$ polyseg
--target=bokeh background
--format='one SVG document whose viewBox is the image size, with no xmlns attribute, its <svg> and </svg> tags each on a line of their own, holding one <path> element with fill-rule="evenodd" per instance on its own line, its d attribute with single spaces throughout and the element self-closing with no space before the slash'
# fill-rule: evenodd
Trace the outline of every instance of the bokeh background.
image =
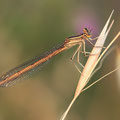
<svg viewBox="0 0 120 120">
<path fill-rule="evenodd" d="M 120 0 L 52 0 L 0 0 L 0 73 L 1 75 L 5 72 L 18 65 L 46 51 L 47 51 L 55 45 L 64 41 L 66 37 L 77 34 L 81 33 L 83 28 L 86 27 L 92 31 L 93 37 L 98 36 L 108 17 L 113 8 L 115 10 L 114 15 L 115 23 L 109 35 L 107 40 L 106 45 L 110 42 L 115 35 L 120 29 Z M 11 87 L 5 88 L 0 88 L 0 120 L 58 120 L 69 104 L 72 99 L 77 83 L 79 79 L 80 75 L 74 66 L 70 61 L 70 58 L 75 51 L 76 47 L 73 48 L 62 53 L 53 58 L 50 63 L 46 65 L 43 69 L 30 77 L 19 83 Z M 116 120 L 120 119 L 120 75 L 119 77 L 120 71 L 118 71 L 108 77 L 85 92 L 81 94 L 77 100 L 74 104 L 67 117 L 67 120 Z M 115 44 L 117 49 L 113 50 L 110 55 L 106 59 L 103 64 L 103 67 L 91 78 L 91 82 L 95 81 L 101 76 L 117 67 L 119 65 L 120 57 L 118 57 L 119 53 L 120 41 L 120 37 Z M 81 62 L 85 63 L 86 59 L 88 59 L 81 55 Z M 92 46 L 87 43 L 87 50 L 89 50 Z"/>
</svg>

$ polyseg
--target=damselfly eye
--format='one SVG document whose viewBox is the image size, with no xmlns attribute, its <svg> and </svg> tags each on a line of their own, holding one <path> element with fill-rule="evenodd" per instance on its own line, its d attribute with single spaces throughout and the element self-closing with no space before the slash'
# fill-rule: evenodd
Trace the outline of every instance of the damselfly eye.
<svg viewBox="0 0 120 120">
<path fill-rule="evenodd" d="M 87 37 L 91 37 L 92 36 L 90 31 L 86 28 L 84 28 L 83 31 L 83 33 L 85 33 Z"/>
</svg>

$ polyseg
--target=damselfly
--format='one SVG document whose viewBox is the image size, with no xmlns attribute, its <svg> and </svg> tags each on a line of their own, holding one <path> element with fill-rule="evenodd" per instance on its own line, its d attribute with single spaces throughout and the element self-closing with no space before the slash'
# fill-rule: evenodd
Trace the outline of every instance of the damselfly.
<svg viewBox="0 0 120 120">
<path fill-rule="evenodd" d="M 73 60 L 75 55 L 77 54 L 78 58 L 77 60 L 79 63 L 79 55 L 80 53 L 84 53 L 85 55 L 89 52 L 86 52 L 85 47 L 85 40 L 89 41 L 92 44 L 91 40 L 94 40 L 90 37 L 92 36 L 90 31 L 86 28 L 84 28 L 82 34 L 76 36 L 72 36 L 67 38 L 66 39 L 63 43 L 55 47 L 48 52 L 43 55 L 39 57 L 37 57 L 13 69 L 4 74 L 0 77 L 0 86 L 5 87 L 9 86 L 16 82 L 19 79 L 23 77 L 27 74 L 32 72 L 33 71 L 34 71 L 42 66 L 50 59 L 54 56 L 62 52 L 63 51 L 68 49 L 76 45 L 78 45 L 78 47 L 71 59 Z"/>
</svg>

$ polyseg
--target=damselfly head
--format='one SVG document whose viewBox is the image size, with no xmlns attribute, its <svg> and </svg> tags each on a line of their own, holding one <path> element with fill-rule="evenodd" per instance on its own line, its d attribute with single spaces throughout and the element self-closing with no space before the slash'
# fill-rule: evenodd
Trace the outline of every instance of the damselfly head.
<svg viewBox="0 0 120 120">
<path fill-rule="evenodd" d="M 87 37 L 90 38 L 92 35 L 90 30 L 87 29 L 89 28 L 84 28 L 83 31 L 84 35 L 85 33 Z"/>
<path fill-rule="evenodd" d="M 78 35 L 68 37 L 67 40 L 77 40 L 80 39 L 78 40 L 84 39 L 91 38 L 92 34 L 91 35 L 91 31 L 86 28 L 84 28 L 83 31 L 84 32 Z"/>
</svg>

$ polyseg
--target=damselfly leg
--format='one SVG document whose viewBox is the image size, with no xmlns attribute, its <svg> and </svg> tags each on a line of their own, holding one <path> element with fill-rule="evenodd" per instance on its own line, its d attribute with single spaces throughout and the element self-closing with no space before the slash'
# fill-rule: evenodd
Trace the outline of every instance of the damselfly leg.
<svg viewBox="0 0 120 120">
<path fill-rule="evenodd" d="M 80 44 L 77 49 L 74 53 L 71 59 L 71 60 L 78 71 L 80 74 L 81 72 L 81 71 L 78 67 L 75 61 L 73 60 L 77 54 L 77 59 L 76 60 L 79 65 L 83 68 L 84 68 L 84 67 L 80 61 L 79 56 L 81 51 L 82 45 L 83 44 Z"/>
<path fill-rule="evenodd" d="M 85 57 L 90 56 L 92 55 L 92 56 L 97 54 L 91 54 L 91 52 L 88 52 L 86 51 L 86 44 L 85 44 L 85 40 L 83 39 L 82 41 L 75 52 L 74 52 L 73 56 L 71 57 L 71 61 L 73 61 L 73 63 L 76 68 L 79 71 L 79 73 L 81 73 L 81 71 L 77 64 L 76 64 L 76 61 L 77 61 L 77 62 L 82 68 L 84 68 L 84 65 L 81 63 L 79 58 L 80 58 L 80 53 L 83 53 Z M 87 38 L 86 40 L 93 46 L 97 48 L 106 48 L 106 47 L 96 46 L 91 42 L 92 40 L 98 39 L 98 37 L 92 39 L 92 38 Z M 75 56 L 77 57 L 76 61 L 73 61 L 73 59 L 75 58 Z M 76 55 L 77 55 L 77 56 Z"/>
</svg>

